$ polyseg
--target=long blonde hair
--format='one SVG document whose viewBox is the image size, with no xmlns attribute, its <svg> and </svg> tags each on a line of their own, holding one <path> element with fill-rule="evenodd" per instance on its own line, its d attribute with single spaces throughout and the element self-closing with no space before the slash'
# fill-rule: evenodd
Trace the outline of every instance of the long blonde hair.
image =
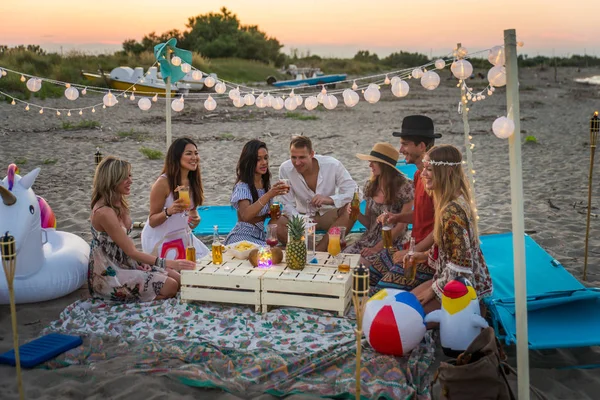
<svg viewBox="0 0 600 400">
<path fill-rule="evenodd" d="M 434 237 L 436 244 L 441 245 L 443 233 L 442 218 L 443 212 L 450 202 L 462 195 L 466 201 L 468 209 L 465 211 L 469 214 L 471 221 L 471 228 L 475 237 L 478 238 L 478 232 L 474 201 L 471 195 L 470 187 L 462 166 L 462 154 L 457 148 L 451 145 L 438 145 L 430 149 L 427 153 L 429 160 L 454 163 L 460 163 L 457 165 L 430 165 L 432 171 L 433 183 L 432 194 L 435 208 Z"/>
<path fill-rule="evenodd" d="M 124 195 L 117 193 L 116 190 L 117 186 L 129 177 L 131 166 L 129 162 L 120 159 L 113 156 L 108 156 L 102 160 L 96 169 L 93 184 L 92 192 L 91 209 L 93 209 L 96 203 L 103 200 L 106 206 L 111 207 L 120 218 L 122 213 L 129 214 L 128 203 Z"/>
</svg>

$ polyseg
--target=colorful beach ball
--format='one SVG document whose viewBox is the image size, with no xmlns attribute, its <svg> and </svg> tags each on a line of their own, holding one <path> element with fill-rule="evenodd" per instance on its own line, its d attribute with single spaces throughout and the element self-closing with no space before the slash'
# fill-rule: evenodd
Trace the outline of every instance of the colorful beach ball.
<svg viewBox="0 0 600 400">
<path fill-rule="evenodd" d="M 389 289 L 383 289 L 369 299 L 366 305 L 362 328 L 370 345 L 379 353 L 400 356 L 410 353 L 423 339 L 426 331 L 424 320 L 425 314 L 420 302 L 412 293 L 401 290 Z"/>
</svg>

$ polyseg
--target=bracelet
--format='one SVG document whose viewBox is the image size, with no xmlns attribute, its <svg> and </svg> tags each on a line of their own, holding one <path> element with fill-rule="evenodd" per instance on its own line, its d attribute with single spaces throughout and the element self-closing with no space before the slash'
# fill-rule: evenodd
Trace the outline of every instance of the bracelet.
<svg viewBox="0 0 600 400">
<path fill-rule="evenodd" d="M 264 207 L 266 205 L 262 203 L 259 197 L 258 200 L 258 201 L 260 205 Z"/>
<path fill-rule="evenodd" d="M 160 257 L 157 256 L 154 263 L 153 264 L 154 266 L 158 266 L 158 264 Z"/>
</svg>

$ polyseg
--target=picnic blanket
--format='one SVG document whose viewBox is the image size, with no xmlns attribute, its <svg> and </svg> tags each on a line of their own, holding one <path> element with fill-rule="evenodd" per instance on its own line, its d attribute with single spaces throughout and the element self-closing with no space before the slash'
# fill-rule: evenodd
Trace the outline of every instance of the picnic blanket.
<svg viewBox="0 0 600 400">
<path fill-rule="evenodd" d="M 111 362 L 111 369 L 118 368 L 125 374 L 139 373 L 165 375 L 191 386 L 220 388 L 232 393 L 252 396 L 268 393 L 280 396 L 296 393 L 306 393 L 324 397 L 355 398 L 355 321 L 350 318 L 339 318 L 332 313 L 296 308 L 278 309 L 264 315 L 258 314 L 248 307 L 204 303 L 182 304 L 176 299 L 146 303 L 117 304 L 88 299 L 74 302 L 42 333 L 59 332 L 84 336 L 84 344 L 44 364 L 44 368 L 60 368 L 75 364 L 94 365 Z M 363 340 L 362 371 L 362 395 L 366 398 L 400 399 L 404 398 L 429 399 L 430 366 L 434 360 L 434 342 L 429 332 L 420 345 L 407 357 L 392 357 L 376 353 Z"/>
</svg>

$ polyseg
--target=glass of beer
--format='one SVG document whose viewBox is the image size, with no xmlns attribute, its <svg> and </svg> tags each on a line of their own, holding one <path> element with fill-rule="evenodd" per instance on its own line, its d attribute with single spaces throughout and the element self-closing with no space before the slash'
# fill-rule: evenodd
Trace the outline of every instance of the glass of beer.
<svg viewBox="0 0 600 400">
<path fill-rule="evenodd" d="M 279 179 L 279 182 L 281 182 L 286 190 L 286 193 L 289 193 L 290 189 L 291 188 L 289 179 Z"/>
<path fill-rule="evenodd" d="M 386 249 L 392 249 L 393 245 L 392 236 L 392 230 L 391 226 L 383 226 L 382 231 L 382 235 L 383 247 Z"/>
<path fill-rule="evenodd" d="M 270 209 L 270 216 L 272 220 L 275 220 L 281 217 L 281 208 L 279 202 L 275 201 L 271 204 Z"/>
<path fill-rule="evenodd" d="M 219 243 L 213 243 L 212 246 L 212 258 L 213 264 L 219 265 L 223 263 L 223 250 L 224 246 Z"/>
</svg>

